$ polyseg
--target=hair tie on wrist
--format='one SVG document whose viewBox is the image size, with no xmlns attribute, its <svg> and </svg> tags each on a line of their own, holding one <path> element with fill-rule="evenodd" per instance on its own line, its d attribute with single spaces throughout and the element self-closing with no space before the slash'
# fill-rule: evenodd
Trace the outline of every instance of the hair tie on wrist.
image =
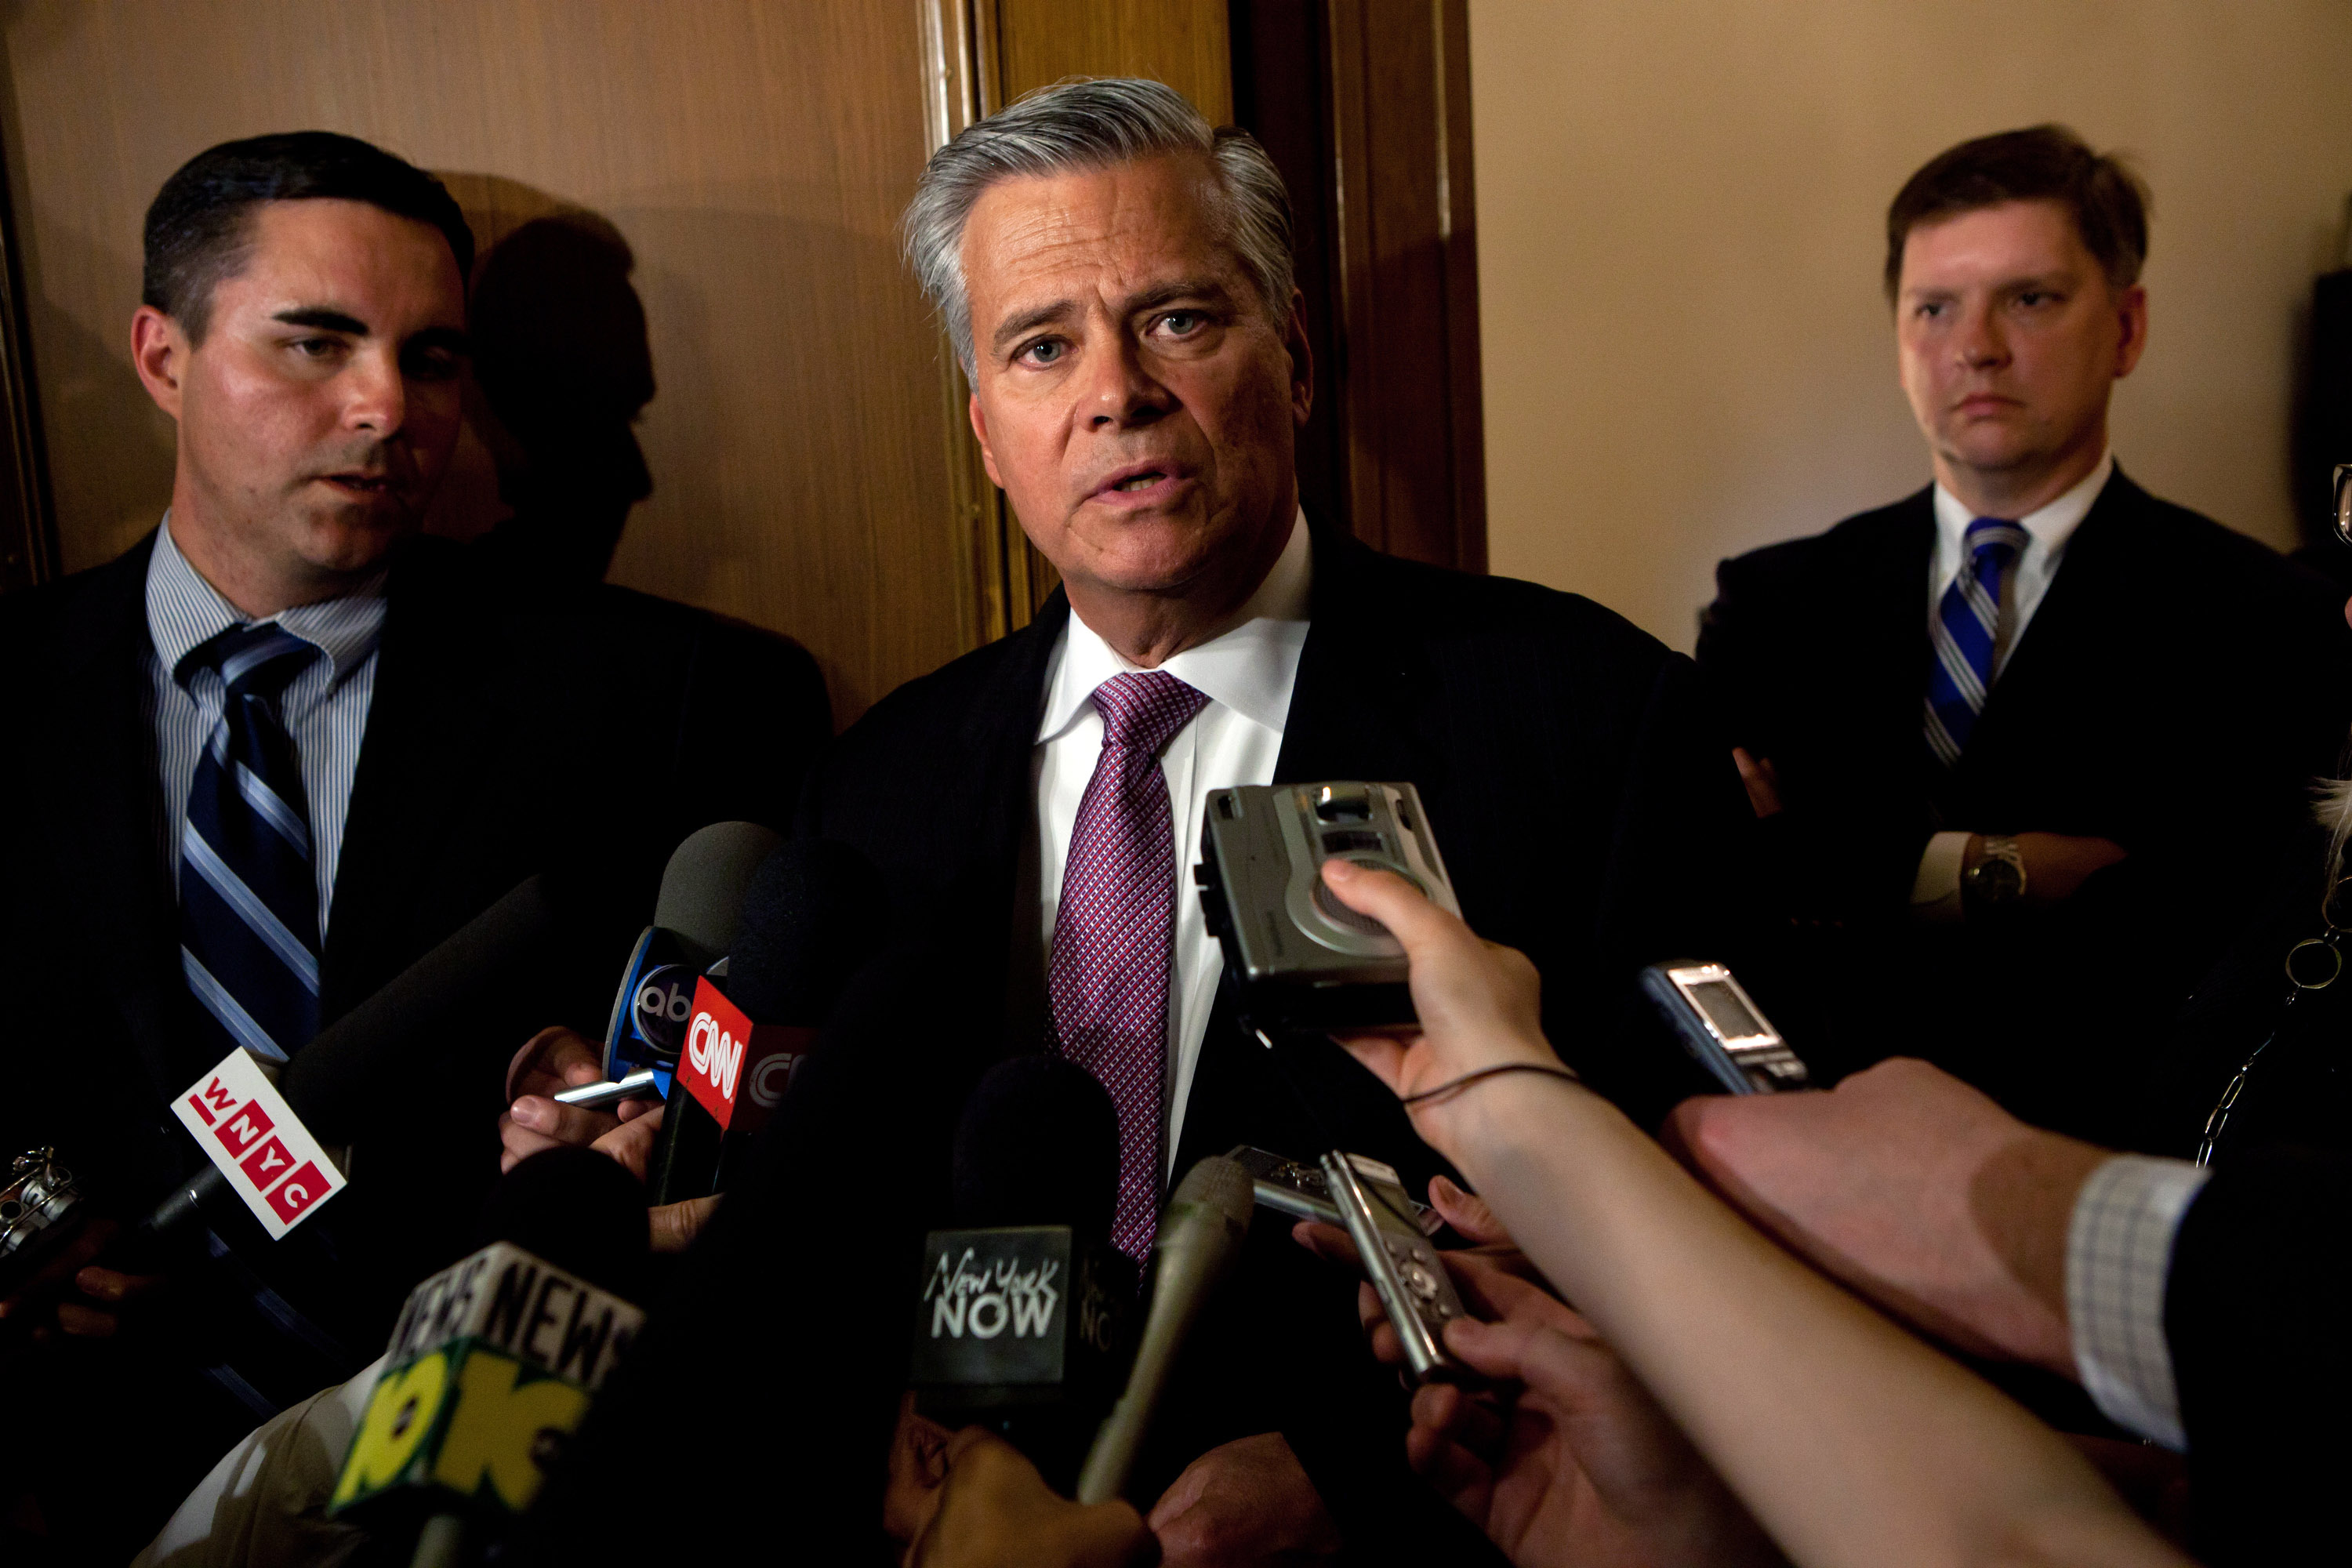
<svg viewBox="0 0 2352 1568">
<path fill-rule="evenodd" d="M 1518 1062 L 1500 1065 L 1475 1070 L 1432 1089 L 1401 1097 L 1401 1104 L 1408 1108 L 1453 1092 L 1485 1079 L 1506 1074 L 1526 1072 L 1580 1084 L 1580 1075 L 1564 1065 Z"/>
</svg>

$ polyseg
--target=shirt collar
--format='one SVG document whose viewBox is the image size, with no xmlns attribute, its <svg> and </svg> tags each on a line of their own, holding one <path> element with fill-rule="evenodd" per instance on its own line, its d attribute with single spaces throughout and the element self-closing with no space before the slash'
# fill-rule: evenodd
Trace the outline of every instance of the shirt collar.
<svg viewBox="0 0 2352 1568">
<path fill-rule="evenodd" d="M 2054 561 L 2063 551 L 2074 531 L 2079 527 L 2116 469 L 2111 447 L 2095 467 L 2080 481 L 2048 504 L 2016 521 L 2046 558 Z M 1934 505 L 1941 544 L 1950 559 L 1965 559 L 1965 533 L 1975 514 L 1938 481 L 1934 488 Z"/>
<path fill-rule="evenodd" d="M 1235 615 L 1229 629 L 1168 659 L 1159 668 L 1261 726 L 1278 732 L 1284 729 L 1299 658 L 1307 635 L 1312 584 L 1312 544 L 1302 510 L 1297 516 L 1285 548 L 1255 593 Z M 1089 708 L 1095 688 L 1118 674 L 1139 671 L 1072 611 L 1046 686 L 1046 700 L 1036 738 L 1041 743 L 1065 733 Z"/>
<path fill-rule="evenodd" d="M 176 547 L 167 510 L 152 553 L 145 584 L 145 600 L 150 637 L 163 668 L 184 682 L 180 666 L 196 647 L 230 627 L 251 624 L 201 575 Z M 347 595 L 289 608 L 264 620 L 318 647 L 331 664 L 330 690 L 341 684 L 372 655 L 380 639 L 386 610 L 383 590 L 386 574 L 381 571 Z"/>
</svg>

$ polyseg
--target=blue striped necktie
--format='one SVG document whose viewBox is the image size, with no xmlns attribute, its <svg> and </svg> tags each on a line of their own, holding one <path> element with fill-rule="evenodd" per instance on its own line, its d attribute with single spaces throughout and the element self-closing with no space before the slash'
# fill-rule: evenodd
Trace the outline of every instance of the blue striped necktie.
<svg viewBox="0 0 2352 1568">
<path fill-rule="evenodd" d="M 267 1060 L 283 1061 L 312 1037 L 318 1026 L 320 920 L 306 795 L 298 759 L 278 710 L 285 687 L 320 653 L 318 647 L 272 624 L 230 628 L 193 649 L 173 673 L 184 686 L 204 668 L 217 669 L 225 684 L 222 716 L 196 764 L 182 840 L 179 880 L 183 970 L 191 991 L 218 1031 L 218 1050 L 239 1045 Z"/>
<path fill-rule="evenodd" d="M 1963 540 L 1967 559 L 1940 602 L 1930 626 L 1932 654 L 1926 703 L 1925 735 L 1937 760 L 1948 768 L 1958 763 L 1986 702 L 1993 679 L 2004 579 L 2030 540 L 2027 531 L 2014 521 L 1981 517 L 1970 522 Z"/>
</svg>

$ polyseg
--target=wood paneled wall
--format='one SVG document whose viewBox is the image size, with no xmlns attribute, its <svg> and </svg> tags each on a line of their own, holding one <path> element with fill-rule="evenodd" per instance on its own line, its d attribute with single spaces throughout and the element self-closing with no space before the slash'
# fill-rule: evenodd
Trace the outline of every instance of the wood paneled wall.
<svg viewBox="0 0 2352 1568">
<path fill-rule="evenodd" d="M 929 152 L 981 115 L 1066 75 L 1152 75 L 1181 89 L 1216 124 L 1240 118 L 1263 133 L 1292 184 L 1318 357 L 1318 413 L 1301 454 L 1310 504 L 1394 552 L 1478 568 L 1484 551 L 1462 0 L 23 0 L 0 11 L 0 120 L 40 437 L 13 484 L 37 499 L 45 459 L 59 561 L 33 560 L 37 533 L 0 541 L 0 583 L 102 563 L 152 527 L 170 496 L 173 432 L 140 390 L 128 358 L 145 205 L 172 169 L 209 144 L 270 131 L 322 127 L 373 140 L 440 174 L 465 206 L 491 264 L 523 226 L 558 217 L 608 276 L 600 307 L 576 316 L 525 298 L 555 381 L 602 355 L 615 384 L 656 387 L 635 426 L 653 490 L 629 517 L 609 578 L 790 633 L 818 655 L 844 724 L 896 685 L 1028 620 L 1055 581 L 983 475 L 965 414 L 967 389 L 897 251 L 896 222 Z M 469 536 L 505 516 L 499 475 L 523 446 L 478 395 L 434 529 Z M 518 264 L 500 276 L 511 300 L 538 274 Z M 0 361 L 0 419 L 23 411 Z M 616 423 L 616 486 L 637 470 Z M 609 309 L 617 286 L 643 308 Z M 496 290 L 477 294 L 479 330 Z"/>
<path fill-rule="evenodd" d="M 367 137 L 447 176 L 488 243 L 535 215 L 583 207 L 611 222 L 633 250 L 657 389 L 638 426 L 655 489 L 628 522 L 611 579 L 789 632 L 819 655 L 845 723 L 887 689 L 976 644 L 983 633 L 969 536 L 954 527 L 935 330 L 896 253 L 895 223 L 927 153 L 921 8 L 912 0 L 387 0 L 331 5 L 313 0 L 28 0 L 5 10 L 5 140 L 65 569 L 107 560 L 154 524 L 170 494 L 172 431 L 135 383 L 126 343 L 139 289 L 141 216 L 165 175 L 205 145 L 262 132 L 318 126 Z M 486 436 L 464 447 L 438 525 L 465 532 L 499 513 Z"/>
</svg>

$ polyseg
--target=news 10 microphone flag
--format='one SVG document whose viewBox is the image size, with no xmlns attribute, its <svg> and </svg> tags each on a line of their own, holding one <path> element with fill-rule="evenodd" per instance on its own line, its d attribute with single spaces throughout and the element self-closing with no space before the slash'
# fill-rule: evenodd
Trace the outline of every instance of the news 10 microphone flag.
<svg viewBox="0 0 2352 1568">
<path fill-rule="evenodd" d="M 394 1332 L 384 1364 L 331 1499 L 328 1514 L 378 1530 L 413 1523 L 429 1514 L 455 1513 L 489 1523 L 526 1510 L 611 1369 L 626 1351 L 645 1319 L 640 1309 L 504 1241 L 484 1248 L 427 1279 L 412 1292 Z"/>
</svg>

